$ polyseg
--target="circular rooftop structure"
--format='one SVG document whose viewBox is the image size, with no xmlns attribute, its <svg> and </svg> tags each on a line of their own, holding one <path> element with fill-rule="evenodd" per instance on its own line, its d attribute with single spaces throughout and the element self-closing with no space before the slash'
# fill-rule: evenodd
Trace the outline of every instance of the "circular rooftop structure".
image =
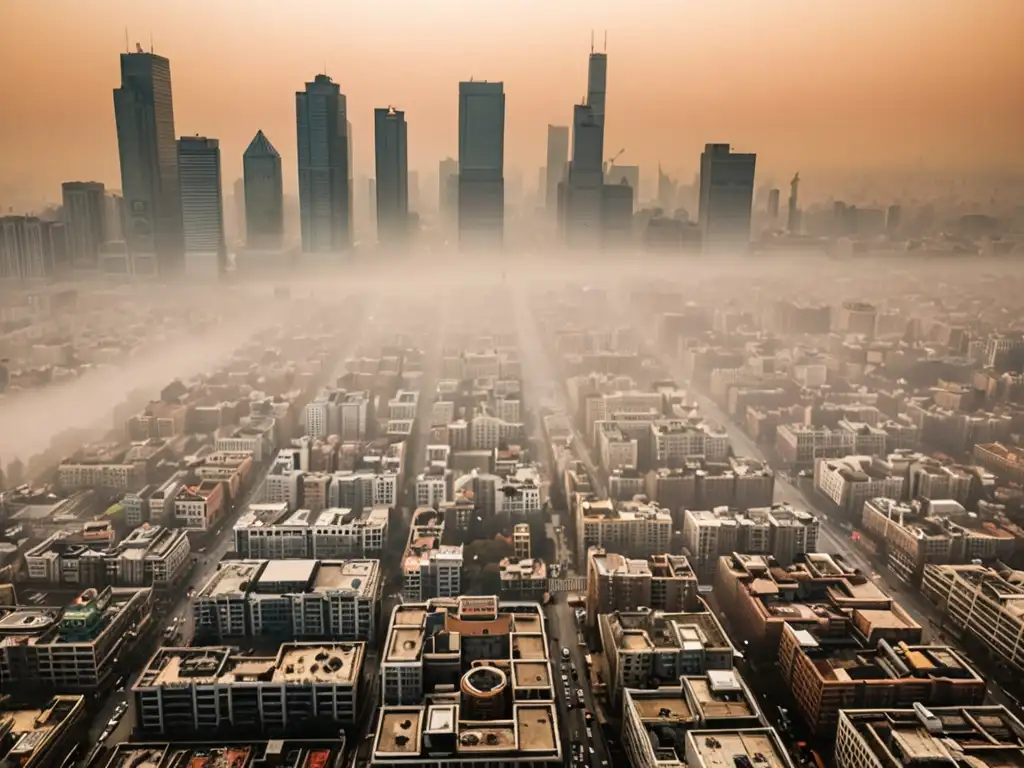
<svg viewBox="0 0 1024 768">
<path fill-rule="evenodd" d="M 462 678 L 461 688 L 463 693 L 476 698 L 491 698 L 501 695 L 508 686 L 508 679 L 506 673 L 494 666 L 482 666 L 471 669 Z"/>
</svg>

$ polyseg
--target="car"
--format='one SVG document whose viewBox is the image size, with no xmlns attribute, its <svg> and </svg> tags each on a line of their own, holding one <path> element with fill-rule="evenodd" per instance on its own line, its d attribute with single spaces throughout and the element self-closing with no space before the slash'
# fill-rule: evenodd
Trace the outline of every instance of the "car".
<svg viewBox="0 0 1024 768">
<path fill-rule="evenodd" d="M 592 729 L 588 726 L 586 729 L 586 731 L 588 738 L 593 739 L 593 734 Z"/>
<path fill-rule="evenodd" d="M 564 683 L 568 683 L 568 675 L 564 674 L 560 676 L 562 677 L 561 678 Z"/>
<path fill-rule="evenodd" d="M 99 741 L 102 742 L 106 741 L 110 736 L 112 731 L 109 727 L 103 731 L 100 736 Z"/>
<path fill-rule="evenodd" d="M 582 701 L 583 701 L 584 697 L 584 693 L 582 689 L 578 688 L 576 692 L 578 698 Z"/>
<path fill-rule="evenodd" d="M 117 680 L 116 685 L 116 692 L 123 693 L 125 689 L 126 682 L 126 678 L 123 676 Z"/>
<path fill-rule="evenodd" d="M 570 652 L 568 648 L 567 647 L 563 647 L 561 652 L 563 660 L 564 659 L 569 659 L 570 657 Z"/>
</svg>

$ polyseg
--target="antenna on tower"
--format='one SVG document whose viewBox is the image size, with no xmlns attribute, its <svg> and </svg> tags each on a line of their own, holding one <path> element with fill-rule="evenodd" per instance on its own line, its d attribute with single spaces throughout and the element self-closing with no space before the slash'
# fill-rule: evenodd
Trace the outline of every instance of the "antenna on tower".
<svg viewBox="0 0 1024 768">
<path fill-rule="evenodd" d="M 153 54 L 154 52 L 153 39 L 153 35 L 151 30 L 150 35 L 150 53 Z"/>
<path fill-rule="evenodd" d="M 130 52 L 129 35 L 127 26 L 125 28 L 125 52 L 126 54 Z"/>
<path fill-rule="evenodd" d="M 592 55 L 595 51 L 594 34 L 594 30 L 592 30 L 591 35 L 591 53 Z"/>
<path fill-rule="evenodd" d="M 608 54 L 607 53 L 607 30 L 605 30 L 604 33 L 604 43 L 603 48 L 604 46 L 604 53 Z"/>
</svg>

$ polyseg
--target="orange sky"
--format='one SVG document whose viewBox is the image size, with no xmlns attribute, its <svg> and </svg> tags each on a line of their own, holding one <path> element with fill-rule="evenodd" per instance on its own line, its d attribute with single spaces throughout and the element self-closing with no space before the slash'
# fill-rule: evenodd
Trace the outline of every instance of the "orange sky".
<svg viewBox="0 0 1024 768">
<path fill-rule="evenodd" d="M 295 190 L 294 92 L 324 67 L 346 92 L 354 129 L 355 173 L 372 175 L 372 109 L 390 104 L 406 110 L 411 168 L 419 169 L 426 185 L 440 158 L 456 152 L 457 82 L 469 78 L 504 80 L 507 94 L 506 169 L 520 169 L 529 188 L 544 160 L 546 124 L 569 122 L 572 104 L 583 96 L 591 28 L 609 31 L 606 153 L 626 147 L 622 162 L 639 163 L 648 183 L 658 162 L 689 177 L 705 141 L 726 142 L 759 155 L 759 181 L 828 169 L 881 168 L 892 164 L 967 167 L 1024 164 L 1024 45 L 1024 0 L 376 0 L 39 0 L 3 3 L 0 54 L 0 205 L 59 199 L 61 180 L 95 179 L 120 187 L 111 91 L 118 83 L 118 57 L 128 28 L 132 44 L 154 39 L 156 52 L 171 58 L 177 132 L 220 138 L 227 186 L 240 174 L 241 153 L 257 129 L 263 129 L 283 155 L 286 191 Z"/>
</svg>

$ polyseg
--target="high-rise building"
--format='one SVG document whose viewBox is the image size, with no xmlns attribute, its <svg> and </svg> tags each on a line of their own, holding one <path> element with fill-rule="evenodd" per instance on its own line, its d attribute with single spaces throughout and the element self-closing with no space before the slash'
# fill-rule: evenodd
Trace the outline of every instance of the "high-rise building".
<svg viewBox="0 0 1024 768">
<path fill-rule="evenodd" d="M 459 174 L 458 161 L 449 157 L 439 161 L 439 210 L 441 221 L 447 226 L 453 224 L 457 221 L 458 205 L 458 180 Z"/>
<path fill-rule="evenodd" d="M 572 154 L 565 185 L 560 217 L 566 241 L 571 246 L 594 246 L 601 242 L 603 234 L 602 226 L 604 170 L 604 136 L 607 57 L 605 53 L 591 53 L 588 66 L 587 102 L 574 106 L 572 133 Z"/>
<path fill-rule="evenodd" d="M 798 205 L 798 197 L 800 178 L 798 173 L 796 173 L 790 183 L 790 193 L 788 205 L 787 230 L 792 233 L 798 232 L 800 228 L 801 218 L 801 214 Z"/>
<path fill-rule="evenodd" d="M 769 189 L 767 205 L 767 213 L 772 222 L 774 222 L 778 219 L 780 207 L 780 190 L 776 188 Z"/>
<path fill-rule="evenodd" d="M 225 240 L 219 140 L 197 136 L 180 138 L 178 144 L 181 202 L 185 241 L 186 269 L 191 272 L 199 271 L 216 274 L 224 270 L 227 255 Z"/>
<path fill-rule="evenodd" d="M 249 247 L 274 249 L 282 247 L 284 234 L 284 219 L 282 165 L 279 153 L 260 129 L 243 154 L 243 160 L 246 242 Z"/>
<path fill-rule="evenodd" d="M 124 198 L 118 193 L 107 193 L 104 200 L 105 224 L 108 242 L 123 241 L 125 236 L 124 221 L 125 213 Z"/>
<path fill-rule="evenodd" d="M 748 247 L 750 239 L 751 221 L 756 155 L 752 153 L 732 153 L 729 144 L 707 144 L 701 156 L 699 220 L 704 251 L 744 250 Z"/>
<path fill-rule="evenodd" d="M 232 203 L 234 211 L 234 239 L 241 242 L 246 231 L 246 219 L 245 202 L 244 179 L 245 178 L 241 177 L 236 179 L 233 185 L 232 196 Z"/>
<path fill-rule="evenodd" d="M 63 222 L 46 221 L 33 216 L 2 216 L 0 220 L 0 279 L 29 280 L 49 277 L 57 270 L 67 266 L 69 257 L 67 231 Z"/>
<path fill-rule="evenodd" d="M 351 147 L 345 95 L 329 76 L 321 74 L 305 84 L 305 91 L 296 93 L 299 187 L 302 250 L 307 253 L 328 253 L 348 249 L 352 242 Z"/>
<path fill-rule="evenodd" d="M 604 127 L 607 73 L 607 54 L 591 52 L 588 64 L 588 80 L 587 105 L 591 107 L 594 117 Z"/>
<path fill-rule="evenodd" d="M 459 139 L 458 216 L 460 248 L 469 249 L 476 247 L 501 247 L 504 236 L 504 148 L 505 96 L 502 82 L 470 81 L 459 83 Z"/>
<path fill-rule="evenodd" d="M 410 180 L 407 153 L 407 125 L 404 112 L 389 107 L 375 109 L 374 116 L 375 135 L 376 211 L 378 240 L 382 243 L 392 243 L 404 240 L 408 233 Z"/>
<path fill-rule="evenodd" d="M 549 125 L 547 136 L 547 162 L 545 170 L 544 193 L 544 204 L 547 211 L 553 216 L 557 214 L 558 185 L 566 181 L 569 146 L 569 126 Z"/>
<path fill-rule="evenodd" d="M 142 50 L 138 45 L 136 53 L 120 54 L 121 86 L 113 91 L 123 195 L 125 202 L 125 238 L 128 249 L 136 261 L 149 257 L 161 273 L 172 274 L 180 270 L 183 263 L 184 246 L 181 201 L 178 173 L 178 157 L 174 122 L 170 68 L 168 59 Z"/>
<path fill-rule="evenodd" d="M 91 268 L 97 265 L 100 248 L 108 239 L 105 203 L 105 188 L 101 182 L 66 182 L 62 185 L 63 215 L 68 231 L 70 253 L 72 264 L 77 267 Z"/>
</svg>

